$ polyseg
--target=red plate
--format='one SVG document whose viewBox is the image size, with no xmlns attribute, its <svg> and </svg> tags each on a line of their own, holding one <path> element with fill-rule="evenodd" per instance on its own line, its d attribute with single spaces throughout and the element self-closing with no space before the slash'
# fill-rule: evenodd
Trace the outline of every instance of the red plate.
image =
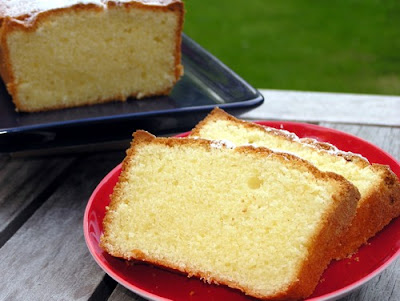
<svg viewBox="0 0 400 301">
<path fill-rule="evenodd" d="M 95 260 L 105 272 L 122 285 L 141 296 L 153 300 L 251 300 L 251 298 L 236 290 L 221 286 L 206 284 L 195 278 L 188 278 L 183 275 L 144 264 L 131 265 L 122 260 L 113 257 L 104 252 L 99 246 L 99 239 L 102 232 L 102 222 L 105 212 L 105 208 L 109 203 L 109 197 L 121 171 L 121 165 L 118 165 L 102 180 L 93 193 L 87 205 L 84 217 L 84 234 L 88 248 Z M 389 264 L 395 260 L 400 251 L 400 217 L 393 221 L 364 246 L 351 258 L 331 263 L 322 276 L 321 281 L 312 295 L 308 300 L 332 300 L 342 297 L 383 271 Z M 300 137 L 311 137 L 323 142 L 328 142 L 336 145 L 339 149 L 362 154 L 372 163 L 379 163 L 389 165 L 394 173 L 400 176 L 400 165 L 392 156 L 370 143 L 355 136 L 335 130 L 314 125 L 290 122 L 269 122 L 257 122 L 272 127 L 285 129 L 295 133 Z M 180 135 L 184 137 L 188 133 Z"/>
</svg>

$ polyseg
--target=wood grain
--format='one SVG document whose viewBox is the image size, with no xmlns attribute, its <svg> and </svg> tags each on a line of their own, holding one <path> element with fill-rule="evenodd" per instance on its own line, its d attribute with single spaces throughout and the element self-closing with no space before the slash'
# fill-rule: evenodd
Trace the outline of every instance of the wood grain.
<svg viewBox="0 0 400 301">
<path fill-rule="evenodd" d="M 321 123 L 321 125 L 339 130 L 348 133 L 352 134 L 369 142 L 375 145 L 384 150 L 394 157 L 396 160 L 400 161 L 400 127 L 389 127 L 366 125 L 353 125 L 349 124 L 327 123 Z M 400 114 L 399 119 L 400 121 Z"/>
<path fill-rule="evenodd" d="M 142 301 L 147 300 L 143 298 L 130 291 L 124 287 L 120 285 L 118 285 L 108 300 L 109 301 Z"/>
<path fill-rule="evenodd" d="M 241 118 L 256 120 L 288 120 L 310 122 L 331 122 L 353 124 L 362 124 L 392 126 L 400 126 L 400 96 L 371 95 L 334 93 L 277 90 L 259 89 L 265 100 L 261 106 L 242 115 Z"/>
<path fill-rule="evenodd" d="M 2 156 L 0 160 L 0 246 L 2 246 L 5 242 L 47 198 L 56 187 L 57 180 L 64 171 L 71 165 L 74 160 L 72 157 L 42 158 L 22 158 L 16 159 L 6 156 Z"/>
<path fill-rule="evenodd" d="M 65 177 L 55 192 L 4 245 L 0 250 L 0 268 L 2 279 L 8 279 L 0 282 L 0 300 L 53 300 L 88 300 L 104 277 L 104 273 L 92 258 L 86 246 L 83 235 L 82 220 L 85 207 L 91 193 L 102 178 L 123 159 L 124 152 L 101 154 L 81 158 L 74 164 L 74 168 Z"/>
</svg>

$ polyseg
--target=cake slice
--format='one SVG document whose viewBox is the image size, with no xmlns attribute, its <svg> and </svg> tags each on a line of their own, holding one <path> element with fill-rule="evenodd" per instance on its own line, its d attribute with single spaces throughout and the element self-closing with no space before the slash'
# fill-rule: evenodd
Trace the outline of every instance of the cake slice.
<svg viewBox="0 0 400 301">
<path fill-rule="evenodd" d="M 126 0 L 116 1 L 98 0 L 82 1 L 74 0 L 52 1 L 7 0 L 0 3 L 0 73 L 18 111 L 32 112 L 94 104 L 116 100 L 124 101 L 129 97 L 139 98 L 156 95 L 167 95 L 184 71 L 181 65 L 181 36 L 184 10 L 182 0 Z"/>
<path fill-rule="evenodd" d="M 320 170 L 334 172 L 343 176 L 357 187 L 361 195 L 356 215 L 349 230 L 343 234 L 340 243 L 336 246 L 335 257 L 339 259 L 350 255 L 357 251 L 360 246 L 364 244 L 394 218 L 400 216 L 400 183 L 396 175 L 386 166 L 378 164 L 371 164 L 363 157 L 357 154 L 341 151 L 331 144 L 318 142 L 314 139 L 299 139 L 295 134 L 282 130 L 266 127 L 237 119 L 217 107 L 202 121 L 198 124 L 192 132 L 191 137 L 198 137 L 210 139 L 226 139 L 237 145 L 250 144 L 267 147 L 278 151 L 289 152 L 311 162 Z"/>
<path fill-rule="evenodd" d="M 146 132 L 138 130 L 123 162 L 121 175 L 115 188 L 103 222 L 104 233 L 101 238 L 101 247 L 111 255 L 129 260 L 138 260 L 177 270 L 191 276 L 201 277 L 206 282 L 224 284 L 255 297 L 267 299 L 299 299 L 311 294 L 332 257 L 331 249 L 338 243 L 338 235 L 347 228 L 354 215 L 359 195 L 357 188 L 337 174 L 322 172 L 307 162 L 293 155 L 276 153 L 265 148 L 255 148 L 251 146 L 233 147 L 223 142 L 199 139 L 177 138 L 157 138 Z"/>
</svg>

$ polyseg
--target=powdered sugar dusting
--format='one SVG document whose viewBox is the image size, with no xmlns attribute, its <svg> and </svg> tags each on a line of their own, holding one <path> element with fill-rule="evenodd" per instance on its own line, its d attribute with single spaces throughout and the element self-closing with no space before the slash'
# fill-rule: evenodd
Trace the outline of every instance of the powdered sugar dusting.
<svg viewBox="0 0 400 301">
<path fill-rule="evenodd" d="M 303 147 L 308 148 L 312 148 L 318 151 L 324 152 L 333 155 L 337 156 L 339 155 L 345 157 L 357 157 L 369 162 L 367 158 L 366 158 L 360 154 L 350 152 L 342 151 L 332 144 L 327 142 L 321 142 L 313 138 L 309 138 L 307 137 L 303 138 L 299 138 L 295 133 L 287 131 L 288 130 L 283 129 L 283 125 L 281 123 L 280 129 L 264 126 L 265 131 L 270 132 L 279 132 L 285 136 L 292 141 L 300 143 Z M 321 147 L 322 146 L 318 144 L 323 144 L 329 147 L 329 149 Z M 280 151 L 282 150 L 276 149 L 274 151 Z M 287 154 L 291 152 L 285 151 Z"/>
<path fill-rule="evenodd" d="M 212 140 L 210 146 L 214 148 L 218 148 L 219 149 L 224 147 L 228 148 L 233 149 L 237 146 L 231 142 L 227 140 Z"/>
<path fill-rule="evenodd" d="M 94 4 L 102 7 L 106 10 L 109 0 L 2 0 L 0 3 L 0 19 L 6 16 L 16 18 L 23 16 L 25 16 L 26 21 L 32 21 L 31 19 L 41 12 L 51 10 L 68 7 L 79 4 Z M 138 2 L 147 5 L 167 6 L 175 2 L 180 2 L 180 0 L 121 0 L 117 1 L 113 1 L 118 5 L 119 3 Z M 31 16 L 28 19 L 27 16 Z"/>
</svg>

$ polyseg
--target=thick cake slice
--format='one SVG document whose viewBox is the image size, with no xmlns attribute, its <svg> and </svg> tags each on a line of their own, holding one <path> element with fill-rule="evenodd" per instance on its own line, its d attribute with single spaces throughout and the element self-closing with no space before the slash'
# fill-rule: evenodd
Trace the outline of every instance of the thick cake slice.
<svg viewBox="0 0 400 301">
<path fill-rule="evenodd" d="M 0 73 L 15 104 L 17 110 L 31 112 L 93 104 L 115 100 L 123 101 L 130 97 L 142 98 L 147 96 L 167 94 L 182 74 L 181 57 L 181 36 L 183 20 L 183 3 L 179 0 L 125 0 L 117 1 L 97 0 L 83 1 L 73 0 L 53 1 L 5 0 L 0 2 Z"/>
<path fill-rule="evenodd" d="M 361 196 L 358 206 L 356 215 L 349 230 L 342 235 L 341 242 L 336 247 L 336 258 L 343 258 L 357 251 L 360 246 L 364 244 L 394 218 L 400 215 L 400 183 L 396 175 L 386 166 L 378 164 L 370 164 L 366 159 L 359 155 L 341 151 L 331 144 L 317 142 L 313 139 L 300 139 L 294 134 L 286 131 L 265 127 L 238 119 L 217 108 L 210 113 L 205 119 L 198 124 L 192 132 L 191 136 L 212 139 L 226 139 L 237 145 L 250 144 L 267 147 L 278 151 L 289 152 L 309 161 L 322 171 L 328 171 L 338 173 L 350 181 L 359 189 Z"/>
<path fill-rule="evenodd" d="M 338 235 L 347 228 L 354 215 L 359 194 L 356 188 L 342 177 L 336 174 L 322 172 L 307 162 L 293 155 L 276 153 L 264 148 L 245 146 L 235 148 L 218 141 L 182 138 L 157 138 L 143 131 L 137 131 L 123 164 L 122 172 L 112 195 L 110 204 L 103 222 L 104 232 L 101 238 L 101 247 L 112 255 L 130 260 L 139 260 L 174 269 L 203 279 L 208 282 L 224 284 L 256 297 L 270 299 L 299 299 L 311 294 L 332 257 L 331 249 L 338 243 Z"/>
</svg>

